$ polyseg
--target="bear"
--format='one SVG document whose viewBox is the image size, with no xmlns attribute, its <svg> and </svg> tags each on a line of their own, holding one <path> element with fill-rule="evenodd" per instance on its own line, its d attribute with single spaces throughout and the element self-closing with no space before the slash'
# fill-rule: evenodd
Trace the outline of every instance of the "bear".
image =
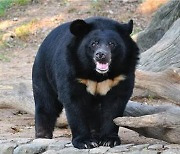
<svg viewBox="0 0 180 154">
<path fill-rule="evenodd" d="M 120 138 L 118 135 L 118 127 L 114 124 L 113 119 L 122 116 L 126 106 L 133 92 L 135 76 L 135 71 L 138 60 L 139 50 L 137 45 L 132 39 L 130 35 L 133 29 L 133 20 L 131 20 L 127 23 L 121 23 L 115 20 L 103 17 L 92 17 L 85 19 L 77 19 L 71 22 L 65 23 L 57 27 L 45 38 L 38 51 L 33 65 L 32 74 L 33 93 L 35 102 L 35 138 L 52 138 L 55 125 L 57 118 L 64 107 L 72 136 L 72 143 L 75 148 L 82 149 L 88 149 L 103 146 L 113 147 L 121 144 Z"/>
</svg>

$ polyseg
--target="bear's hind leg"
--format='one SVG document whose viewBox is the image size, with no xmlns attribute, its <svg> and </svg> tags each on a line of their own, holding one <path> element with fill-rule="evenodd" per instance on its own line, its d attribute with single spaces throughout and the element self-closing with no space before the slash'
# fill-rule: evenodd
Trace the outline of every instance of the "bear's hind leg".
<svg viewBox="0 0 180 154">
<path fill-rule="evenodd" d="M 33 88 L 34 92 L 35 106 L 35 137 L 38 138 L 52 138 L 53 136 L 54 127 L 56 122 L 57 118 L 62 110 L 63 108 L 62 104 L 58 101 L 57 96 L 54 94 L 52 89 L 46 84 L 48 83 L 44 83 L 43 86 L 43 88 L 39 88 L 41 87 L 40 85 Z M 39 89 L 41 90 L 38 90 Z"/>
</svg>

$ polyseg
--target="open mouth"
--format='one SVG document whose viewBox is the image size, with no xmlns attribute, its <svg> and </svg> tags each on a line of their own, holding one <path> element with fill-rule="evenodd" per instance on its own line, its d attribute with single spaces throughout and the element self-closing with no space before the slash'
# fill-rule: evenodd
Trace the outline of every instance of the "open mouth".
<svg viewBox="0 0 180 154">
<path fill-rule="evenodd" d="M 101 63 L 97 61 L 96 62 L 96 71 L 99 73 L 103 74 L 108 72 L 109 70 L 109 63 Z"/>
</svg>

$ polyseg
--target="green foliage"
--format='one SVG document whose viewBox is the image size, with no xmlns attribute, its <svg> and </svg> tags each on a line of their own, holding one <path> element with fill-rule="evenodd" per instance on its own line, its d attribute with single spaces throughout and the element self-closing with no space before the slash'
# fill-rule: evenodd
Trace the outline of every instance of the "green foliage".
<svg viewBox="0 0 180 154">
<path fill-rule="evenodd" d="M 31 1 L 29 0 L 0 0 L 0 16 L 3 16 L 8 8 L 9 8 L 13 5 L 25 5 Z"/>
<path fill-rule="evenodd" d="M 25 5 L 29 3 L 31 1 L 29 0 L 14 0 L 15 4 L 21 5 Z"/>
<path fill-rule="evenodd" d="M 4 15 L 7 8 L 9 8 L 12 2 L 12 0 L 0 0 L 0 16 Z"/>
</svg>

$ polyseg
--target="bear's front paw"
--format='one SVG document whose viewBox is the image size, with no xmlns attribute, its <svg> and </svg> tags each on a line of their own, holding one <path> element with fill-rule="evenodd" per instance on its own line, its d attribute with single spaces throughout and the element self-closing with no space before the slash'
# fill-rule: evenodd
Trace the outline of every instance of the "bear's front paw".
<svg viewBox="0 0 180 154">
<path fill-rule="evenodd" d="M 90 139 L 88 140 L 80 140 L 82 141 L 77 140 L 73 140 L 72 143 L 75 148 L 82 149 L 89 149 L 93 148 L 98 147 L 98 142 L 96 140 Z"/>
<path fill-rule="evenodd" d="M 101 146 L 105 146 L 113 148 L 112 147 L 122 144 L 121 143 L 120 138 L 117 136 L 110 136 L 106 137 L 102 137 L 100 140 L 99 145 Z"/>
</svg>

